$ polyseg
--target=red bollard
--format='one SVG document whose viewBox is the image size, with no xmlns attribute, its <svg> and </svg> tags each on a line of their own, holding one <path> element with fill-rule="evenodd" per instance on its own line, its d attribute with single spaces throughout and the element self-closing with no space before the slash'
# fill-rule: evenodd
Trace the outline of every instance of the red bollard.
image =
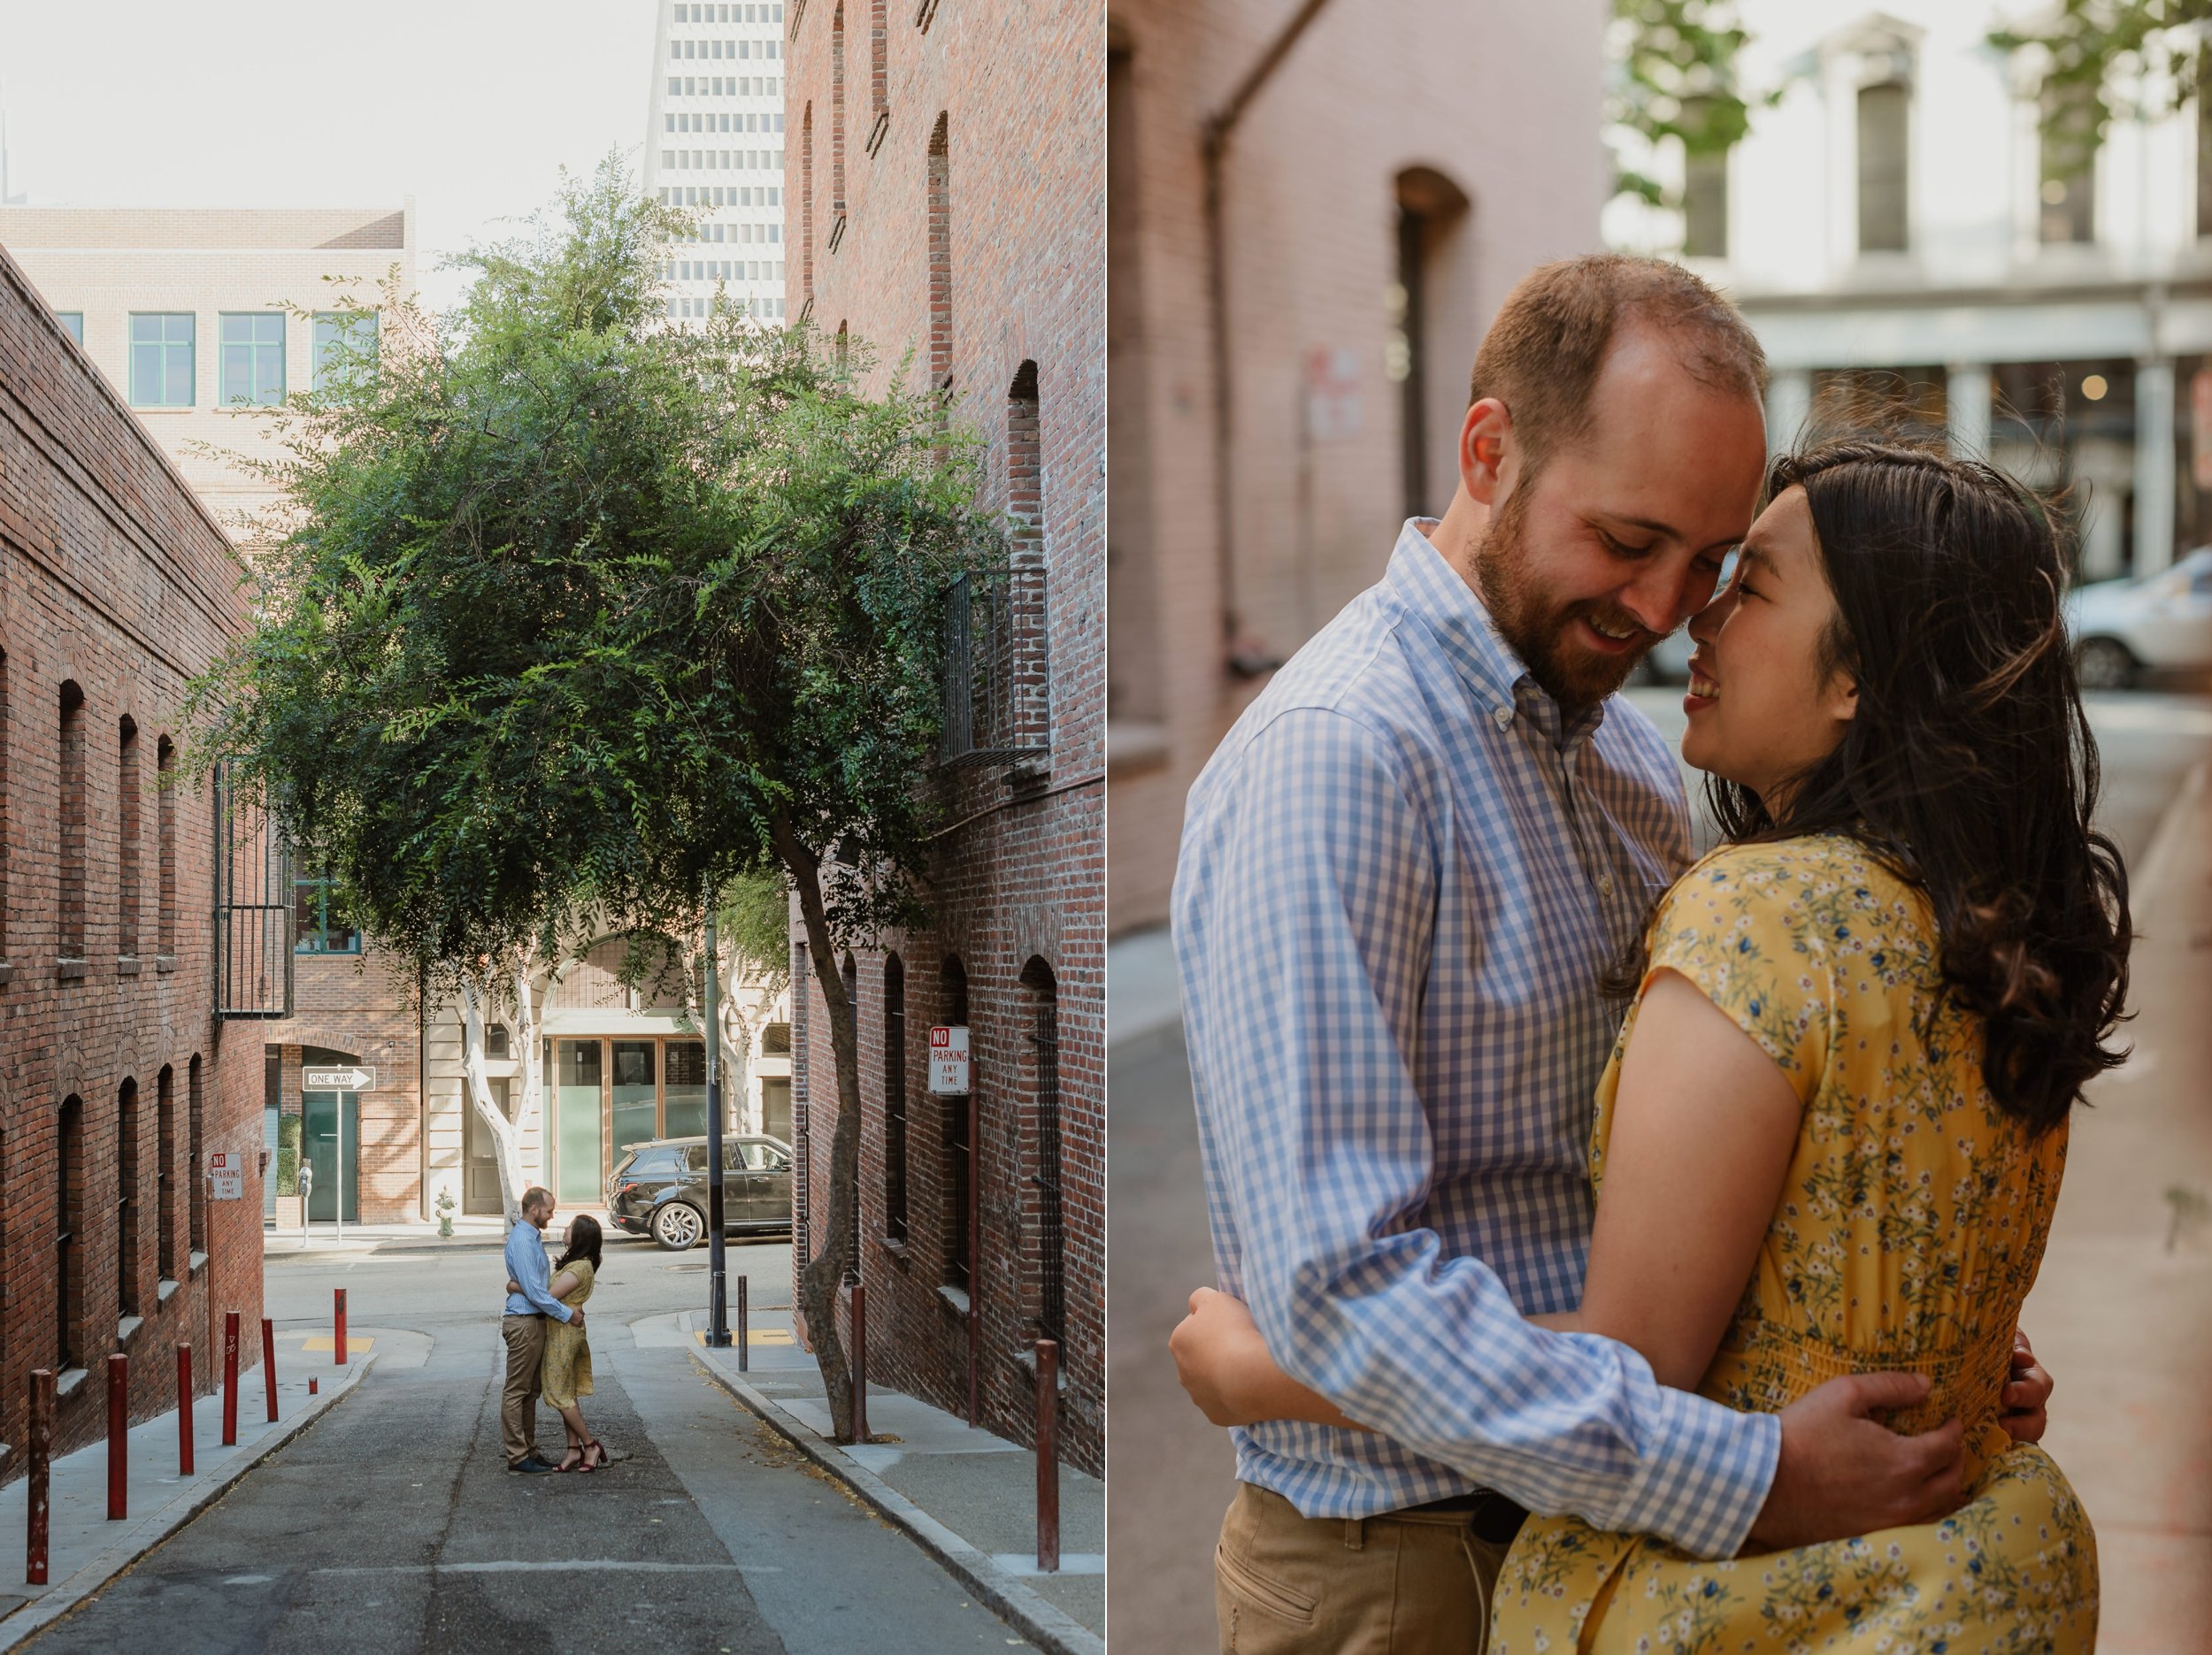
<svg viewBox="0 0 2212 1655">
<path fill-rule="evenodd" d="M 748 1278 L 741 1273 L 736 1279 L 735 1341 L 738 1353 L 738 1366 L 741 1372 L 749 1371 Z"/>
<path fill-rule="evenodd" d="M 1036 1444 L 1037 1490 L 1037 1559 L 1040 1571 L 1056 1574 L 1060 1566 L 1059 1483 L 1057 1473 L 1057 1371 L 1058 1346 L 1056 1341 L 1042 1338 L 1035 1344 L 1037 1399 Z"/>
<path fill-rule="evenodd" d="M 224 1363 L 224 1396 L 222 1441 L 224 1446 L 234 1445 L 237 1442 L 240 1323 L 240 1313 L 232 1312 L 226 1314 Z"/>
<path fill-rule="evenodd" d="M 852 1383 L 853 1389 L 852 1416 L 855 1441 L 863 1444 L 869 1441 L 866 1409 L 866 1360 L 864 1286 L 856 1281 L 851 1290 L 851 1322 L 853 1344 Z"/>
<path fill-rule="evenodd" d="M 108 1401 L 107 1466 L 108 1520 L 121 1520 L 127 1517 L 128 1357 L 122 1352 L 111 1353 L 106 1361 Z"/>
<path fill-rule="evenodd" d="M 27 1480 L 27 1584 L 42 1585 L 48 1583 L 51 1436 L 55 1398 L 55 1373 L 49 1368 L 34 1369 L 29 1376 L 28 1464 Z"/>
<path fill-rule="evenodd" d="M 319 1394 L 319 1381 L 318 1377 L 311 1375 L 309 1382 L 309 1395 L 314 1395 Z"/>
<path fill-rule="evenodd" d="M 346 1290 L 334 1288 L 334 1365 L 345 1365 L 347 1361 L 347 1329 Z"/>
<path fill-rule="evenodd" d="M 274 1360 L 273 1329 L 273 1319 L 265 1317 L 261 1320 L 262 1349 L 268 1421 L 276 1422 L 279 1417 L 277 1386 Z"/>
<path fill-rule="evenodd" d="M 192 1373 L 192 1348 L 189 1343 L 180 1343 L 176 1348 L 177 1387 L 179 1429 L 179 1473 L 181 1477 L 194 1475 L 194 1399 Z"/>
</svg>

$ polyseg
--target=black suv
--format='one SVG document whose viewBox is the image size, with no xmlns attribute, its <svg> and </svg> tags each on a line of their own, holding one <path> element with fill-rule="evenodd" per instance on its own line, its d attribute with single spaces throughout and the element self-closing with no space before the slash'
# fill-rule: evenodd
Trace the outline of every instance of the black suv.
<svg viewBox="0 0 2212 1655">
<path fill-rule="evenodd" d="M 664 1248 L 680 1252 L 695 1246 L 707 1233 L 707 1140 L 700 1136 L 652 1140 L 634 1145 L 610 1178 L 607 1190 L 609 1220 L 613 1227 L 632 1235 L 650 1235 Z M 787 1231 L 792 1224 L 792 1149 L 780 1140 L 762 1136 L 731 1136 L 723 1140 L 725 1232 Z"/>
</svg>

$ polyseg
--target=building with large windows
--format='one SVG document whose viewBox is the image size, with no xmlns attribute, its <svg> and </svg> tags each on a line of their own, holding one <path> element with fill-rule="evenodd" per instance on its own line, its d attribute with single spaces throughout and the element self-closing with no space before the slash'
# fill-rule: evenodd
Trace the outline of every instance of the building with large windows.
<svg viewBox="0 0 2212 1655">
<path fill-rule="evenodd" d="M 175 1406 L 175 1345 L 219 1351 L 224 1314 L 236 1311 L 250 1327 L 261 1310 L 259 1027 L 234 1018 L 230 985 L 281 976 L 282 959 L 219 921 L 219 846 L 231 840 L 221 792 L 182 773 L 186 686 L 248 621 L 226 537 L 159 445 L 19 262 L 0 253 L 0 1478 L 21 1470 L 30 1371 L 57 1372 L 56 1450 L 88 1444 L 105 1427 L 105 1385 L 92 1378 L 112 1352 L 128 1355 L 134 1419 Z M 268 907 L 283 897 L 251 879 L 265 864 L 250 857 L 242 882 Z M 202 1362 L 198 1384 L 212 1387 L 215 1364 Z"/>
<path fill-rule="evenodd" d="M 2096 142 L 2085 104 L 2047 111 L 2037 49 L 2004 52 L 1990 43 L 1993 28 L 2049 21 L 2054 9 L 1972 0 L 1901 0 L 1856 11 L 1746 0 L 1737 9 L 1752 38 L 1735 70 L 1753 105 L 1750 132 L 1731 152 L 1688 171 L 1674 146 L 1650 157 L 1654 172 L 1681 191 L 1679 212 L 1621 200 L 1608 210 L 1608 238 L 1621 247 L 1671 251 L 1732 291 L 1761 337 L 1774 371 L 1769 422 L 1772 443 L 1896 411 L 2045 487 L 2067 489 L 2076 515 L 2083 578 L 2152 572 L 2212 536 L 2212 105 L 2153 81 L 2117 88 L 2132 109 Z"/>
<path fill-rule="evenodd" d="M 785 295 L 785 3 L 659 0 L 643 172 L 646 191 L 664 203 L 697 210 L 698 218 L 688 239 L 669 246 L 664 268 L 672 318 L 703 316 L 718 289 L 747 314 L 771 323 L 787 319 Z"/>
<path fill-rule="evenodd" d="M 1103 1070 L 1105 394 L 1101 29 L 1089 5 L 808 0 L 787 10 L 792 310 L 833 336 L 866 341 L 879 377 L 903 372 L 956 397 L 954 415 L 984 437 L 987 500 L 1011 517 L 1010 566 L 986 594 L 961 590 L 949 601 L 947 739 L 926 785 L 945 805 L 929 880 L 930 928 L 887 937 L 835 963 L 856 1000 L 862 1115 L 856 1221 L 870 1369 L 880 1380 L 1021 1442 L 1034 1429 L 1037 1342 L 1053 1338 L 1062 1352 L 1063 1453 L 1093 1475 L 1102 1471 L 1104 1370 Z M 819 1251 L 837 1104 L 827 1014 L 795 926 L 793 1080 L 796 1258 Z M 964 1030 L 972 1055 L 964 1090 L 932 1092 L 929 1039 L 938 1026 Z"/>
</svg>

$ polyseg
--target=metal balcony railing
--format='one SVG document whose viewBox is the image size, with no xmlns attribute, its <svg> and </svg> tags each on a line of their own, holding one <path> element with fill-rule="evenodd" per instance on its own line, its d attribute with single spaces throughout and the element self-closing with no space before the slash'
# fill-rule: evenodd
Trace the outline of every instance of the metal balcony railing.
<svg viewBox="0 0 2212 1655">
<path fill-rule="evenodd" d="M 1049 755 L 1046 717 L 1046 673 L 1041 568 L 956 577 L 946 594 L 943 722 L 938 762 L 950 767 L 1016 766 L 1037 763 Z"/>
<path fill-rule="evenodd" d="M 291 1016 L 294 1009 L 293 927 L 294 876 L 290 851 L 276 824 L 257 800 L 240 793 L 226 763 L 217 765 L 215 783 L 216 831 L 215 983 L 218 1016 L 227 1019 L 280 1019 Z"/>
</svg>

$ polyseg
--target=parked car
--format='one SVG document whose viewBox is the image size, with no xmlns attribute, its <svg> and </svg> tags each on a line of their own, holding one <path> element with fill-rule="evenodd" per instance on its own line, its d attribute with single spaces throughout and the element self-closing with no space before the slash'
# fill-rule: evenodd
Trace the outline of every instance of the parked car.
<svg viewBox="0 0 2212 1655">
<path fill-rule="evenodd" d="M 703 1136 L 654 1139 L 633 1145 L 607 1182 L 608 1220 L 614 1228 L 633 1235 L 650 1235 L 662 1248 L 683 1252 L 696 1245 L 708 1232 L 707 1141 Z M 765 1136 L 733 1135 L 724 1138 L 724 1233 L 784 1232 L 790 1228 L 793 1202 L 792 1151 L 788 1144 Z"/>
<path fill-rule="evenodd" d="M 2102 581 L 2077 587 L 2067 594 L 2065 609 L 2084 689 L 2122 689 L 2138 683 L 2146 672 L 2212 670 L 2212 546 L 2195 549 L 2170 567 L 2143 577 Z"/>
</svg>

